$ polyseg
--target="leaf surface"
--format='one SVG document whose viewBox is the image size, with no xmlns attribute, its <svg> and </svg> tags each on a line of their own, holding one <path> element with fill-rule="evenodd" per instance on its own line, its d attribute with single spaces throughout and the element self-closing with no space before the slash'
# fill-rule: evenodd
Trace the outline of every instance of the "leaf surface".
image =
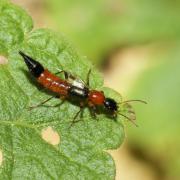
<svg viewBox="0 0 180 180">
<path fill-rule="evenodd" d="M 103 80 L 100 74 L 84 56 L 80 56 L 64 36 L 56 34 L 50 30 L 42 29 L 32 30 L 33 23 L 31 18 L 24 10 L 4 0 L 0 2 L 0 54 L 8 59 L 8 64 L 0 64 L 0 92 L 1 96 L 0 105 L 0 150 L 3 155 L 3 160 L 0 166 L 0 179 L 16 179 L 21 180 L 32 179 L 36 180 L 41 179 L 114 179 L 115 175 L 115 166 L 111 156 L 103 150 L 111 149 L 119 147 L 123 140 L 124 136 L 123 126 L 120 119 L 114 121 L 103 114 L 98 115 L 97 121 L 92 118 L 87 107 L 85 110 L 84 115 L 82 120 L 69 128 L 72 120 L 79 108 L 67 101 L 60 106 L 52 108 L 48 108 L 44 106 L 29 111 L 27 107 L 38 103 L 51 96 L 49 92 L 42 91 L 41 88 L 29 73 L 21 57 L 19 56 L 18 51 L 21 50 L 40 62 L 52 72 L 56 72 L 61 68 L 81 78 L 85 81 L 89 69 L 93 69 L 90 79 L 91 88 L 101 89 L 103 85 Z M 52 145 L 44 140 L 41 133 L 46 127 L 51 127 L 60 135 L 60 143 L 56 145 Z M 108 96 L 114 93 L 117 99 L 121 99 L 120 95 L 109 89 L 105 89 Z M 60 99 L 55 99 L 47 104 L 52 105 L 59 103 Z"/>
</svg>

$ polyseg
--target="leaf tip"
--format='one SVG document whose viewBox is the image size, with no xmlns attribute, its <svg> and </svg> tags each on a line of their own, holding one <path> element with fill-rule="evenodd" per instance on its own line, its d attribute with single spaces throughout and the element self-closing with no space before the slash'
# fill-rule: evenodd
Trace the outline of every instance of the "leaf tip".
<svg viewBox="0 0 180 180">
<path fill-rule="evenodd" d="M 42 128 L 41 135 L 42 139 L 49 143 L 49 144 L 54 145 L 58 145 L 60 142 L 60 136 L 57 131 L 55 131 L 52 127 L 48 126 L 47 128 L 43 129 Z"/>
</svg>

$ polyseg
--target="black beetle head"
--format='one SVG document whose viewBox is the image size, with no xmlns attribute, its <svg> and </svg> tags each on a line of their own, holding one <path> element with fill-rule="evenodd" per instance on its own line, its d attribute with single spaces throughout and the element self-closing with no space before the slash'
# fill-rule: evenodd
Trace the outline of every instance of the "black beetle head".
<svg viewBox="0 0 180 180">
<path fill-rule="evenodd" d="M 116 101 L 110 98 L 106 98 L 104 102 L 104 105 L 107 110 L 113 114 L 115 114 L 117 111 L 118 107 Z"/>
</svg>

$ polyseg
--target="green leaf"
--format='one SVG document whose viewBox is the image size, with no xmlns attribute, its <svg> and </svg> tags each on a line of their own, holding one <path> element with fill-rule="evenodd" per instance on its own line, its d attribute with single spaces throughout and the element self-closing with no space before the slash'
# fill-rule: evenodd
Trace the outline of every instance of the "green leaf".
<svg viewBox="0 0 180 180">
<path fill-rule="evenodd" d="M 29 32 L 32 28 L 32 20 L 25 12 L 25 11 L 16 6 L 5 1 L 3 4 L 3 0 L 0 4 L 0 22 L 1 26 L 0 31 L 0 44 L 2 44 L 6 47 L 12 48 L 14 46 L 22 42 L 24 37 L 24 33 Z"/>
<path fill-rule="evenodd" d="M 85 110 L 83 119 L 69 128 L 73 117 L 79 108 L 67 101 L 59 107 L 49 108 L 43 106 L 29 111 L 27 107 L 38 103 L 50 96 L 47 92 L 40 91 L 40 87 L 29 73 L 21 57 L 19 56 L 18 51 L 21 50 L 39 61 L 52 72 L 56 72 L 59 69 L 63 69 L 85 80 L 88 70 L 92 69 L 90 80 L 91 87 L 101 89 L 103 84 L 102 78 L 100 74 L 86 58 L 78 54 L 64 36 L 55 34 L 51 30 L 43 29 L 39 29 L 32 31 L 32 19 L 21 9 L 5 0 L 0 2 L 0 22 L 1 26 L 0 33 L 0 53 L 8 59 L 8 64 L 0 65 L 0 92 L 1 96 L 0 105 L 0 150 L 3 155 L 3 160 L 0 166 L 0 179 L 35 179 L 109 179 L 114 179 L 115 175 L 115 166 L 112 157 L 104 150 L 113 149 L 119 147 L 123 140 L 124 136 L 124 132 L 120 117 L 116 122 L 102 114 L 98 115 L 97 120 L 92 118 L 87 107 Z M 41 133 L 46 127 L 51 127 L 60 135 L 60 143 L 56 145 L 52 145 L 43 139 Z M 109 96 L 112 95 L 121 101 L 121 96 L 112 90 L 106 89 L 105 93 Z M 52 105 L 60 102 L 60 99 L 55 99 L 47 104 Z"/>
</svg>

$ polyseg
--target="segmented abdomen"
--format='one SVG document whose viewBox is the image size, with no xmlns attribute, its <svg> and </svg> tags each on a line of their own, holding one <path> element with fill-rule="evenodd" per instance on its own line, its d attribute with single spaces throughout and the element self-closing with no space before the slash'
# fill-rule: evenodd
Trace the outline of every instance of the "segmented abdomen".
<svg viewBox="0 0 180 180">
<path fill-rule="evenodd" d="M 68 89 L 70 88 L 70 84 L 66 81 L 61 79 L 53 74 L 47 70 L 44 70 L 43 74 L 42 72 L 41 75 L 37 78 L 39 79 L 37 79 L 40 84 L 41 84 L 46 88 L 50 90 L 63 96 L 67 96 L 68 94 Z"/>
</svg>

